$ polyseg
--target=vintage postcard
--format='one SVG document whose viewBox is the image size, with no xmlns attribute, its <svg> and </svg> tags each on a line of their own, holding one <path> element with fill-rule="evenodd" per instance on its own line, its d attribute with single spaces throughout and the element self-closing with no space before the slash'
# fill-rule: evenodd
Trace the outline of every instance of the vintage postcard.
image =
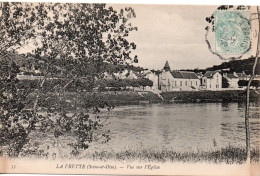
<svg viewBox="0 0 260 176">
<path fill-rule="evenodd" d="M 260 7 L 255 6 L 233 5 L 204 6 L 200 5 L 163 5 L 72 3 L 19 2 L 0 2 L 0 173 L 91 174 L 146 175 L 260 175 L 260 105 L 259 101 L 260 81 L 259 47 L 260 43 Z"/>
</svg>

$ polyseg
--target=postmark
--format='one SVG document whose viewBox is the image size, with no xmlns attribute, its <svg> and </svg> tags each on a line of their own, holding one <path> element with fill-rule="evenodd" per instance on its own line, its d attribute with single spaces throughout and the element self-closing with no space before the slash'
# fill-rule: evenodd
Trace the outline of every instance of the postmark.
<svg viewBox="0 0 260 176">
<path fill-rule="evenodd" d="M 215 49 L 216 53 L 221 54 L 244 54 L 249 52 L 250 48 L 250 12 L 246 11 L 216 11 L 215 14 L 216 21 L 215 36 Z"/>
</svg>

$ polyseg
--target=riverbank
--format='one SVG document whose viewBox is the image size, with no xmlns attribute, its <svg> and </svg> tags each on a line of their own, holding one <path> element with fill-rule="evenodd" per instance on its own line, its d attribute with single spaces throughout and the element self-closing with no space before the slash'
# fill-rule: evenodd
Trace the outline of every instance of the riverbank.
<svg viewBox="0 0 260 176">
<path fill-rule="evenodd" d="M 165 101 L 170 101 L 175 102 L 173 101 L 179 102 L 177 101 L 186 102 L 241 102 L 245 100 L 246 98 L 246 91 L 244 90 L 231 90 L 213 91 L 205 90 L 203 91 L 183 91 L 167 92 L 161 93 L 161 95 Z M 259 99 L 259 92 L 255 90 L 251 90 L 250 95 L 251 102 L 252 101 L 258 101 Z"/>
<path fill-rule="evenodd" d="M 82 158 L 105 161 L 109 160 L 118 161 L 131 161 L 154 162 L 175 162 L 192 163 L 201 162 L 216 163 L 237 164 L 241 164 L 246 162 L 246 150 L 243 148 L 233 147 L 229 146 L 229 147 L 222 148 L 218 150 L 204 151 L 199 151 L 195 152 L 189 151 L 181 153 L 179 152 L 168 150 L 161 151 L 157 151 L 145 149 L 133 150 L 129 150 L 118 152 L 108 152 L 106 151 L 91 153 L 80 158 Z M 259 149 L 251 149 L 251 162 L 260 162 L 260 153 Z"/>
<path fill-rule="evenodd" d="M 84 93 L 70 92 L 65 92 L 58 97 L 56 93 L 50 92 L 41 95 L 42 99 L 38 100 L 40 105 L 46 108 L 54 107 L 60 104 L 65 108 L 69 110 L 74 110 L 81 107 L 93 107 L 91 106 L 103 107 L 106 105 L 112 106 L 129 105 L 136 105 L 143 104 L 158 103 L 162 102 L 162 98 L 160 98 L 160 95 L 147 91 L 106 91 L 104 92 L 88 92 Z M 34 92 L 28 96 L 28 107 L 32 107 L 37 94 Z"/>
<path fill-rule="evenodd" d="M 199 103 L 230 102 L 241 102 L 245 101 L 246 97 L 246 91 L 242 90 L 228 90 L 224 91 L 186 91 L 166 92 L 159 94 L 147 91 L 115 91 L 93 92 L 94 93 L 89 92 L 83 93 L 69 92 L 65 92 L 62 99 L 64 107 L 74 106 L 70 108 L 81 107 L 83 102 L 89 106 L 93 106 L 93 104 L 98 104 L 102 102 L 106 104 L 114 106 L 125 105 L 137 105 L 141 104 L 162 103 L 175 103 L 179 102 L 184 103 Z M 56 94 L 50 92 L 42 96 L 46 96 L 48 100 L 42 99 L 40 103 L 47 107 L 51 107 L 57 104 L 59 104 L 59 100 Z M 250 94 L 250 101 L 259 102 L 259 92 L 252 90 Z M 28 99 L 30 100 L 29 104 L 32 106 L 36 95 L 35 93 L 30 94 Z M 96 100 L 97 102 L 93 101 Z"/>
<path fill-rule="evenodd" d="M 175 102 L 184 102 L 191 103 L 195 102 L 199 103 L 208 102 L 241 102 L 246 100 L 246 90 L 233 90 L 211 91 L 205 90 L 203 91 L 181 91 L 169 92 L 165 92 L 158 94 L 152 92 L 144 91 L 113 91 L 101 92 L 100 94 L 106 102 L 116 105 L 128 105 L 149 103 L 153 103 L 168 102 L 168 103 Z M 250 95 L 250 101 L 255 101 L 255 102 L 259 101 L 259 92 L 255 90 L 251 90 Z"/>
<path fill-rule="evenodd" d="M 117 105 L 135 105 L 142 104 L 157 103 L 162 102 L 162 99 L 159 95 L 152 92 L 146 91 L 109 91 L 105 92 L 102 92 L 98 95 L 102 96 L 102 99 L 106 102 L 110 104 Z"/>
</svg>

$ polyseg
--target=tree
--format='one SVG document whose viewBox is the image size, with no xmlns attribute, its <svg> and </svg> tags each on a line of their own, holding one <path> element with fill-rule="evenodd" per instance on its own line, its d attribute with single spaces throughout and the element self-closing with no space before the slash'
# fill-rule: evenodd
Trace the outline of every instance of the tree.
<svg viewBox="0 0 260 176">
<path fill-rule="evenodd" d="M 0 87 L 0 133 L 1 145 L 8 146 L 9 150 L 9 154 L 13 156 L 17 156 L 17 150 L 21 148 L 20 146 L 26 141 L 26 127 L 23 122 L 29 121 L 27 120 L 32 117 L 32 113 L 28 112 L 26 113 L 22 112 L 25 106 L 24 102 L 28 93 L 24 92 L 18 92 L 16 85 L 18 81 L 16 78 L 16 75 L 19 71 L 19 67 L 7 57 L 1 57 L 0 64 L 0 78 L 1 82 Z"/>
<path fill-rule="evenodd" d="M 104 81 L 100 81 L 98 84 L 99 88 L 98 86 L 99 91 L 105 91 L 106 89 L 106 83 Z"/>
<path fill-rule="evenodd" d="M 153 86 L 153 81 L 152 81 L 147 78 L 142 78 L 138 80 L 139 84 L 144 87 L 143 88 L 143 89 L 147 86 L 153 87 L 151 86 Z"/>
<path fill-rule="evenodd" d="M 26 60 L 30 59 L 42 71 L 43 79 L 38 80 L 37 89 L 27 89 L 27 93 L 34 99 L 31 103 L 23 101 L 21 107 L 29 106 L 29 113 L 25 113 L 25 108 L 21 108 L 19 112 L 25 119 L 27 126 L 22 128 L 19 122 L 13 120 L 19 113 L 15 111 L 15 107 L 8 108 L 8 112 L 2 108 L 1 115 L 3 111 L 5 120 L 1 120 L 1 126 L 4 126 L 3 131 L 1 127 L 1 138 L 9 142 L 9 151 L 12 150 L 12 146 L 16 144 L 15 152 L 9 152 L 9 156 L 18 156 L 20 152 L 25 150 L 29 136 L 40 124 L 40 129 L 53 133 L 54 137 L 58 141 L 59 137 L 71 133 L 76 138 L 76 142 L 70 144 L 74 149 L 72 153 L 77 154 L 79 150 L 88 148 L 88 145 L 97 138 L 103 138 L 105 142 L 109 139 L 107 132 L 101 132 L 101 135 L 96 133 L 103 125 L 99 117 L 99 108 L 105 107 L 106 105 L 99 96 L 92 91 L 94 87 L 95 79 L 99 79 L 103 72 L 102 67 L 105 62 L 116 64 L 121 64 L 130 63 L 137 60 L 137 55 L 132 59 L 130 54 L 132 50 L 136 48 L 135 44 L 128 41 L 127 37 L 131 31 L 137 30 L 137 27 L 132 26 L 129 20 L 136 17 L 134 10 L 130 8 L 121 9 L 119 13 L 111 7 L 108 7 L 104 4 L 87 4 L 33 3 L 5 2 L 0 4 L 0 54 L 1 58 L 9 57 L 11 52 L 20 55 L 19 50 L 30 47 L 32 49 L 26 53 L 24 58 L 12 58 L 8 68 L 17 66 L 16 61 Z M 10 79 L 10 75 L 1 87 L 8 87 L 10 82 L 16 86 L 17 82 L 14 78 Z M 23 140 L 21 143 L 19 140 L 13 141 L 13 137 L 20 129 Z M 16 88 L 12 94 L 18 95 L 13 97 L 19 99 L 23 96 Z M 74 109 L 66 101 L 75 101 Z M 46 111 L 48 116 L 39 115 L 39 111 Z M 14 105 L 14 100 L 10 99 L 8 105 Z M 12 129 L 6 122 L 12 121 Z M 86 99 L 86 91 L 90 92 Z M 13 76 L 18 72 L 13 71 Z M 6 94 L 5 90 L 0 95 Z M 2 98 L 1 103 L 6 102 Z M 77 95 L 72 95 L 74 91 Z M 68 116 L 69 112 L 73 114 Z"/>
<path fill-rule="evenodd" d="M 258 31 L 257 38 L 258 36 L 257 42 L 257 46 L 254 64 L 252 69 L 252 73 L 247 86 L 247 94 L 245 112 L 245 121 L 246 139 L 246 143 L 247 161 L 251 162 L 250 161 L 250 140 L 249 121 L 249 110 L 250 96 L 249 98 L 250 92 L 250 87 L 253 80 L 255 76 L 256 68 L 258 61 L 259 54 L 260 36 L 260 19 L 259 8 L 257 5 L 257 9 L 255 14 L 249 14 L 251 15 L 248 19 L 242 16 L 240 16 L 241 19 L 246 20 L 249 25 L 251 25 L 252 20 L 258 20 Z M 244 53 L 248 52 L 251 48 L 251 44 L 240 56 L 237 57 L 225 58 L 220 54 L 213 51 L 211 47 L 210 43 L 207 38 L 208 33 L 210 30 L 210 26 L 205 27 L 206 33 L 205 37 L 209 50 L 212 54 L 217 55 L 220 59 L 225 60 L 231 59 L 230 60 L 240 59 Z M 218 6 L 218 10 L 226 10 L 230 9 L 239 10 L 249 10 L 250 6 L 239 6 L 235 7 L 231 5 L 223 5 L 219 7 Z M 210 24 L 212 28 L 211 27 L 212 32 L 215 32 L 215 16 L 213 13 L 210 17 L 206 17 L 206 21 Z"/>
<path fill-rule="evenodd" d="M 140 87 L 140 81 L 137 80 L 139 79 L 129 79 L 128 82 L 129 86 L 136 87 Z"/>
<path fill-rule="evenodd" d="M 243 86 L 243 87 L 248 85 L 248 82 L 250 81 L 246 80 L 239 80 L 238 83 L 239 86 Z M 254 80 L 251 82 L 251 86 L 258 88 L 260 84 L 260 82 L 258 80 Z"/>
<path fill-rule="evenodd" d="M 227 79 L 228 78 L 222 77 L 222 88 L 228 88 L 229 87 L 229 83 Z"/>
</svg>

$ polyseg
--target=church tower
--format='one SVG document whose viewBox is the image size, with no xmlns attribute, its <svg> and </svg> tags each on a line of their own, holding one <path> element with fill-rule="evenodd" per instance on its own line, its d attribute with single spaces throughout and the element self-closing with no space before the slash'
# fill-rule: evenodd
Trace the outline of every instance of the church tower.
<svg viewBox="0 0 260 176">
<path fill-rule="evenodd" d="M 163 69 L 165 71 L 170 71 L 170 67 L 168 62 L 167 60 Z"/>
</svg>

